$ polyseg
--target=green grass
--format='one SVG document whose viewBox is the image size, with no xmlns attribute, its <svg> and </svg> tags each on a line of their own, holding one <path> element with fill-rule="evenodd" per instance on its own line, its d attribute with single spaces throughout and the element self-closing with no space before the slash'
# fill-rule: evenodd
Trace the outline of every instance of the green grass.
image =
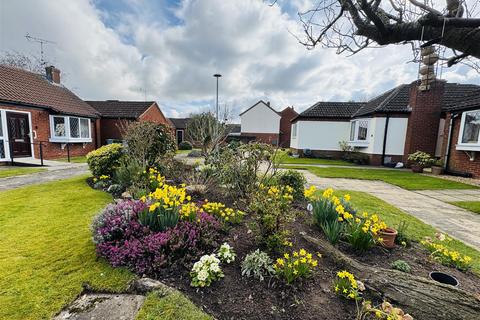
<svg viewBox="0 0 480 320">
<path fill-rule="evenodd" d="M 95 288 L 108 291 L 122 291 L 133 277 L 131 273 L 122 268 L 115 269 L 97 259 L 89 228 L 92 218 L 101 208 L 111 201 L 111 197 L 106 193 L 89 188 L 85 182 L 85 176 L 62 181 L 36 185 L 0 193 L 0 319 L 49 319 L 65 305 L 71 302 L 81 292 L 83 283 L 87 283 Z"/>
<path fill-rule="evenodd" d="M 286 151 L 279 150 L 276 156 L 276 161 L 277 159 L 278 164 L 297 164 L 320 165 L 327 165 L 348 166 L 354 166 L 355 164 L 341 160 L 326 159 L 316 158 L 294 158 L 289 156 Z"/>
<path fill-rule="evenodd" d="M 414 217 L 391 205 L 376 197 L 364 192 L 348 191 L 341 190 L 336 192 L 337 195 L 342 195 L 347 193 L 351 195 L 351 203 L 358 211 L 365 211 L 378 214 L 389 226 L 398 227 L 399 222 L 404 221 L 408 224 L 408 227 L 406 233 L 409 238 L 416 241 L 420 241 L 427 236 L 433 237 L 438 230 Z M 462 242 L 457 240 L 453 240 L 449 244 L 449 248 L 459 251 L 460 253 L 469 255 L 473 260 L 473 265 L 472 270 L 478 274 L 480 271 L 480 252 L 466 245 Z"/>
<path fill-rule="evenodd" d="M 159 319 L 166 320 L 212 320 L 213 318 L 204 313 L 193 304 L 193 303 L 180 293 L 177 291 L 161 298 L 157 293 L 153 292 L 149 294 L 143 306 L 140 310 L 136 318 L 138 320 L 155 320 Z"/>
<path fill-rule="evenodd" d="M 316 167 L 307 167 L 295 166 L 294 169 L 305 169 L 320 177 L 331 178 L 345 178 L 369 180 L 380 180 L 403 188 L 409 190 L 423 190 L 446 189 L 475 189 L 479 187 L 454 181 L 417 174 L 407 171 L 380 169 L 364 169 L 328 167 L 324 168 Z"/>
<path fill-rule="evenodd" d="M 459 207 L 463 208 L 472 212 L 480 214 L 480 201 L 460 201 L 456 202 L 449 202 L 452 204 Z"/>
<path fill-rule="evenodd" d="M 87 161 L 86 156 L 73 156 L 75 157 L 70 157 L 70 162 L 73 163 L 86 163 Z M 68 162 L 68 158 L 58 158 L 60 159 L 56 159 L 56 161 L 67 162 Z"/>
<path fill-rule="evenodd" d="M 177 148 L 176 153 L 177 154 L 188 154 L 193 151 L 195 150 L 196 151 L 201 151 L 201 149 L 195 148 L 191 149 L 193 150 L 178 150 Z"/>
<path fill-rule="evenodd" d="M 4 168 L 0 168 L 0 178 L 4 178 L 9 177 L 23 175 L 44 171 L 47 169 L 41 168 L 25 168 L 13 167 L 11 168 L 8 167 Z"/>
</svg>

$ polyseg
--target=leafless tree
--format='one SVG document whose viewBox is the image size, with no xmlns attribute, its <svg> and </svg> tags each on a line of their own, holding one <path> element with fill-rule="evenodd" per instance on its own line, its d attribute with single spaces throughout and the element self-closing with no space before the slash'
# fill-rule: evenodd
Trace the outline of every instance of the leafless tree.
<svg viewBox="0 0 480 320">
<path fill-rule="evenodd" d="M 34 56 L 30 56 L 16 51 L 4 51 L 0 56 L 0 65 L 10 66 L 41 74 L 45 72 L 44 67 L 42 64 L 40 59 Z"/>
<path fill-rule="evenodd" d="M 204 112 L 203 113 L 191 115 L 186 127 L 186 140 L 190 141 L 194 146 L 201 147 L 203 155 L 207 155 L 216 149 L 219 145 L 225 141 L 226 137 L 226 125 L 216 119 L 212 112 Z"/>
<path fill-rule="evenodd" d="M 382 46 L 392 44 L 410 44 L 415 49 L 415 41 L 422 41 L 423 45 L 437 44 L 447 51 L 446 65 L 451 66 L 460 62 L 465 63 L 478 67 L 480 56 L 480 14 L 478 9 L 480 1 L 475 0 L 331 0 L 316 0 L 311 9 L 298 14 L 305 34 L 297 39 L 310 50 L 319 45 L 329 48 L 335 48 L 338 54 L 344 53 L 355 54 L 366 48 Z"/>
</svg>

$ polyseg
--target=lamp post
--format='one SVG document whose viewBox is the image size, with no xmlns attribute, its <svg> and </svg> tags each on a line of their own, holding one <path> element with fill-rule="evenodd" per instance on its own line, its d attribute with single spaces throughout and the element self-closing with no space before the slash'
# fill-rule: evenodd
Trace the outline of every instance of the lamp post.
<svg viewBox="0 0 480 320">
<path fill-rule="evenodd" d="M 216 74 L 212 75 L 216 78 L 216 118 L 218 122 L 219 117 L 219 113 L 218 98 L 219 79 L 219 78 L 223 76 L 220 74 Z"/>
</svg>

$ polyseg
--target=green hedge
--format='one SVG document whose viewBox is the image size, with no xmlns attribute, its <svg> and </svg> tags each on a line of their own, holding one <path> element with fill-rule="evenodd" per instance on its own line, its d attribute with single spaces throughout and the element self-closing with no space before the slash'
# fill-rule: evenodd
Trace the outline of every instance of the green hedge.
<svg viewBox="0 0 480 320">
<path fill-rule="evenodd" d="M 116 169 L 120 164 L 120 160 L 123 154 L 123 145 L 116 143 L 103 146 L 87 154 L 87 161 L 89 168 L 94 176 L 98 177 L 102 175 L 107 175 L 111 177 Z"/>
</svg>

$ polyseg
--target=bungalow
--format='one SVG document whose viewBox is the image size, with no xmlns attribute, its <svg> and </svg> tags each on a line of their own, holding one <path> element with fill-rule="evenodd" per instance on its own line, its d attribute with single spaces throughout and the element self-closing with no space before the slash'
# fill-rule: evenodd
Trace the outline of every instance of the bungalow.
<svg viewBox="0 0 480 320">
<path fill-rule="evenodd" d="M 446 114 L 445 123 L 443 134 L 443 148 L 442 153 L 446 170 L 452 172 L 463 174 L 465 173 L 473 175 L 475 177 L 480 177 L 480 90 L 475 93 L 446 107 L 445 110 Z"/>
<path fill-rule="evenodd" d="M 291 120 L 298 115 L 294 110 L 293 107 L 288 107 L 280 112 L 276 111 L 270 106 L 270 102 L 265 102 L 262 99 L 247 109 L 240 114 L 241 122 L 241 131 L 240 136 L 245 140 L 253 140 L 285 147 L 290 147 L 290 140 Z"/>
<path fill-rule="evenodd" d="M 101 117 L 99 128 L 99 140 L 102 145 L 115 140 L 122 140 L 122 131 L 127 124 L 136 121 L 149 121 L 163 124 L 171 128 L 172 128 L 171 122 L 164 116 L 158 104 L 154 101 L 129 101 L 108 100 L 104 101 L 86 101 L 92 108 L 96 110 Z"/>
<path fill-rule="evenodd" d="M 169 118 L 169 120 L 173 125 L 175 131 L 175 135 L 177 143 L 178 144 L 179 144 L 185 140 L 186 134 L 186 130 L 187 124 L 190 119 L 191 118 Z"/>
<path fill-rule="evenodd" d="M 39 158 L 42 152 L 44 159 L 52 159 L 66 156 L 67 143 L 71 155 L 77 156 L 86 154 L 97 147 L 97 136 L 100 114 L 60 83 L 60 71 L 53 66 L 47 67 L 45 76 L 12 67 L 0 66 L 0 162 L 5 162 L 10 160 L 12 156 L 16 158 Z"/>
<path fill-rule="evenodd" d="M 418 150 L 422 150 L 438 157 L 445 157 L 446 143 L 447 138 L 445 132 L 449 128 L 444 124 L 450 120 L 449 116 L 463 112 L 463 108 L 474 109 L 478 107 L 471 101 L 464 104 L 457 103 L 476 92 L 480 92 L 480 86 L 468 84 L 447 83 L 437 79 L 428 90 L 422 89 L 417 81 L 407 84 L 403 84 L 384 93 L 364 103 L 360 102 L 318 102 L 292 120 L 291 147 L 301 154 L 307 149 L 316 156 L 341 157 L 342 153 L 340 142 L 344 141 L 369 158 L 371 164 L 378 165 L 400 161 L 407 162 L 408 155 Z M 453 155 L 449 161 L 454 162 Z"/>
</svg>

